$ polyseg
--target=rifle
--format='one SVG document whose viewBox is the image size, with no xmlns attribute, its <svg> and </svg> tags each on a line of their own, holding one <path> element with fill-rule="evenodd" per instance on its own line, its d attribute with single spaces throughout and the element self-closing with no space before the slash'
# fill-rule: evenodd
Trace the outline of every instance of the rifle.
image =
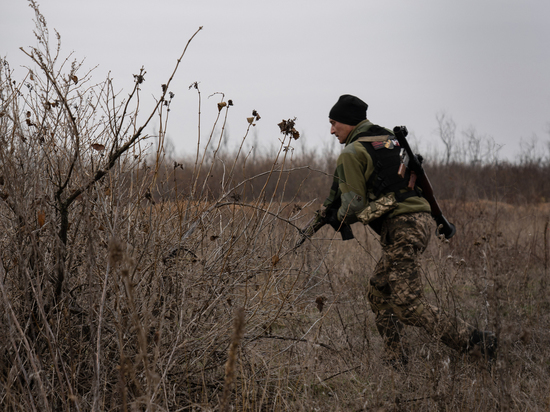
<svg viewBox="0 0 550 412">
<path fill-rule="evenodd" d="M 414 189 L 415 184 L 422 189 L 422 196 L 430 203 L 431 213 L 437 224 L 436 235 L 444 235 L 447 240 L 456 234 L 456 227 L 446 219 L 433 193 L 433 189 L 429 180 L 422 166 L 422 156 L 413 154 L 406 138 L 408 132 L 406 126 L 397 126 L 392 130 L 402 149 L 402 162 L 399 170 L 399 174 L 404 177 L 405 167 L 411 171 L 411 177 L 408 185 L 410 190 Z"/>
<path fill-rule="evenodd" d="M 337 209 L 332 207 L 324 210 L 318 210 L 309 222 L 299 231 L 301 236 L 294 247 L 297 248 L 303 244 L 307 238 L 311 238 L 311 236 L 327 224 L 331 225 L 336 232 L 340 232 L 343 240 L 349 240 L 354 238 L 350 225 L 339 221 L 337 218 Z"/>
</svg>

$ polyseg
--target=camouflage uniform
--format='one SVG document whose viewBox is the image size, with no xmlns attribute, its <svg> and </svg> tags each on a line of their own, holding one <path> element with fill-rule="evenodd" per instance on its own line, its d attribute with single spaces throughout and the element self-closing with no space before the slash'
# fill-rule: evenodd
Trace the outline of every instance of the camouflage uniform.
<svg viewBox="0 0 550 412">
<path fill-rule="evenodd" d="M 435 229 L 431 215 L 427 213 L 413 213 L 385 219 L 381 232 L 382 256 L 378 262 L 368 287 L 368 298 L 375 316 L 376 326 L 385 343 L 389 357 L 402 357 L 406 351 L 402 346 L 400 339 L 400 332 L 404 325 L 423 327 L 426 331 L 457 351 L 463 351 L 467 348 L 469 340 L 474 328 L 460 319 L 453 316 L 428 303 L 422 293 L 421 268 L 419 262 L 420 256 L 427 246 L 431 234 Z"/>
<path fill-rule="evenodd" d="M 431 234 L 435 229 L 428 202 L 423 197 L 414 195 L 394 204 L 392 209 L 379 219 L 376 231 L 381 235 L 382 256 L 368 285 L 368 298 L 375 316 L 377 328 L 384 340 L 389 358 L 402 357 L 404 350 L 400 338 L 400 333 L 404 325 L 422 327 L 432 335 L 438 337 L 446 344 L 459 351 L 467 350 L 468 340 L 474 328 L 461 320 L 449 315 L 427 302 L 422 293 L 419 259 L 428 244 Z M 353 129 L 347 138 L 345 147 L 338 159 L 334 179 L 334 183 L 329 197 L 323 205 L 328 208 L 338 206 L 337 219 L 349 224 L 358 221 L 366 223 L 362 218 L 372 205 L 381 199 L 373 196 L 370 177 L 375 169 L 372 158 L 365 148 L 365 141 L 386 141 L 394 137 L 392 132 L 364 120 Z M 358 135 L 364 136 L 362 144 Z"/>
</svg>

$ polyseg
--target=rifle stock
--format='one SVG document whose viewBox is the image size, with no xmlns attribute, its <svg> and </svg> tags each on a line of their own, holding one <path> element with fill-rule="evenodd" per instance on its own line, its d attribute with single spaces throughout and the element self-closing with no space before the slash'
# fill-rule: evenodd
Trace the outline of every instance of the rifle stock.
<svg viewBox="0 0 550 412">
<path fill-rule="evenodd" d="M 400 146 L 406 151 L 409 158 L 409 164 L 408 166 L 412 173 L 416 174 L 416 185 L 421 188 L 423 197 L 428 201 L 431 209 L 431 213 L 437 224 L 436 235 L 444 235 L 446 239 L 449 239 L 455 235 L 456 231 L 455 226 L 446 219 L 437 201 L 433 192 L 433 188 L 422 166 L 422 163 L 418 156 L 413 153 L 406 138 L 408 132 L 406 126 L 398 126 L 393 129 L 395 136 L 398 141 Z"/>
</svg>

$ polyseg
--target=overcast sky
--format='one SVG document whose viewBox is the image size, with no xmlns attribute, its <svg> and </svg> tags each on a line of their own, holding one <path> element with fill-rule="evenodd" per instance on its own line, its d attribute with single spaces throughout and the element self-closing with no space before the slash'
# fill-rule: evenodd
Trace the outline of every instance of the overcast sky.
<svg viewBox="0 0 550 412">
<path fill-rule="evenodd" d="M 537 136 L 541 145 L 549 139 L 550 107 L 550 1 L 546 0 L 291 0 L 265 1 L 239 0 L 41 0 L 39 5 L 53 34 L 53 27 L 61 34 L 63 55 L 73 52 L 76 59 L 85 59 L 84 68 L 96 67 L 93 80 L 100 82 L 110 71 L 117 87 L 129 93 L 135 75 L 143 65 L 147 71 L 144 98 L 160 91 L 160 85 L 166 81 L 188 40 L 200 25 L 204 28 L 191 43 L 172 88 L 175 94 L 168 133 L 178 154 L 191 153 L 196 144 L 197 93 L 188 86 L 198 80 L 203 98 L 203 126 L 211 125 L 219 96 L 206 99 L 213 93 L 222 92 L 235 103 L 230 113 L 229 134 L 233 147 L 246 131 L 246 119 L 255 108 L 262 117 L 256 127 L 257 143 L 269 147 L 280 137 L 277 122 L 296 116 L 298 130 L 304 134 L 305 146 L 321 148 L 333 140 L 329 133 L 328 112 L 341 94 L 355 94 L 369 104 L 368 119 L 383 126 L 406 125 L 425 149 L 436 143 L 436 114 L 445 111 L 456 122 L 458 134 L 472 125 L 480 135 L 491 136 L 501 147 L 501 157 L 514 157 L 520 150 L 519 142 Z M 19 66 L 29 63 L 18 48 L 37 44 L 32 33 L 34 15 L 25 0 L 2 0 L 0 19 L 0 53 L 22 77 L 26 71 Z"/>
</svg>

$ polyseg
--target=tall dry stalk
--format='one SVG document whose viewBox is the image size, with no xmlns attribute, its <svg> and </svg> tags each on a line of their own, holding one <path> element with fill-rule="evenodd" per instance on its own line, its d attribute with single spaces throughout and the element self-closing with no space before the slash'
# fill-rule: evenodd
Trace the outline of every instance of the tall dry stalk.
<svg viewBox="0 0 550 412">
<path fill-rule="evenodd" d="M 236 371 L 236 364 L 238 347 L 244 334 L 245 320 L 245 309 L 242 307 L 236 309 L 235 314 L 235 319 L 229 348 L 225 368 L 224 386 L 220 406 L 220 410 L 225 412 L 230 410 L 230 394 L 235 377 Z"/>
</svg>

